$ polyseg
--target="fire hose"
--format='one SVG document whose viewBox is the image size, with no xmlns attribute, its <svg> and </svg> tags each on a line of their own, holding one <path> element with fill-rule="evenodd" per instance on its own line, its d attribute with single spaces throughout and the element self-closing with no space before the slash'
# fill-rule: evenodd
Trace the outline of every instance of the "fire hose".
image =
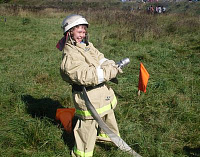
<svg viewBox="0 0 200 157">
<path fill-rule="evenodd" d="M 128 153 L 133 155 L 135 157 L 141 157 L 141 155 L 140 155 L 133 150 L 124 140 L 117 135 L 111 130 L 109 128 L 106 124 L 101 118 L 94 107 L 91 103 L 88 97 L 87 92 L 84 86 L 82 87 L 84 98 L 85 98 L 86 106 L 89 111 L 91 111 L 91 113 L 93 117 L 97 122 L 100 127 L 108 136 L 111 140 L 117 147 L 123 151 L 128 152 Z M 127 58 L 117 63 L 118 67 L 122 68 L 124 66 L 130 62 L 131 61 Z"/>
</svg>

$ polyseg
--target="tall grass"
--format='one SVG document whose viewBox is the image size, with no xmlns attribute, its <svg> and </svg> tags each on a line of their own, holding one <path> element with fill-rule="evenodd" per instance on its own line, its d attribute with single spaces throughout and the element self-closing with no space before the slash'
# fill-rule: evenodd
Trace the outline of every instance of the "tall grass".
<svg viewBox="0 0 200 157">
<path fill-rule="evenodd" d="M 0 81 L 1 86 L 0 91 L 0 152 L 1 156 L 69 156 L 72 139 L 63 130 L 55 119 L 56 109 L 62 107 L 72 107 L 71 88 L 68 84 L 62 81 L 59 72 L 59 66 L 61 62 L 61 53 L 55 47 L 56 43 L 62 36 L 60 25 L 64 17 L 70 13 L 76 12 L 85 16 L 88 20 L 90 24 L 89 30 L 90 40 L 108 58 L 118 61 L 123 58 L 129 57 L 131 62 L 128 66 L 124 68 L 124 73 L 118 77 L 119 81 L 118 85 L 107 83 L 114 89 L 119 101 L 116 111 L 116 115 L 119 126 L 121 136 L 130 146 L 143 156 L 163 156 L 168 157 L 199 156 L 200 138 L 199 118 L 200 90 L 199 91 L 200 81 L 199 76 L 200 54 L 199 17 L 186 14 L 171 14 L 154 16 L 136 12 L 131 12 L 118 9 L 92 10 L 79 10 L 62 12 L 54 9 L 43 9 L 35 13 L 21 9 L 14 12 L 5 10 L 5 8 L 1 6 L 0 39 L 1 37 L 0 48 L 0 70 L 1 74 Z M 142 62 L 150 74 L 150 78 L 147 89 L 147 93 L 137 96 L 137 88 L 140 62 Z M 95 148 L 95 156 L 119 156 L 129 156 L 121 151 L 111 144 L 97 144 Z"/>
</svg>

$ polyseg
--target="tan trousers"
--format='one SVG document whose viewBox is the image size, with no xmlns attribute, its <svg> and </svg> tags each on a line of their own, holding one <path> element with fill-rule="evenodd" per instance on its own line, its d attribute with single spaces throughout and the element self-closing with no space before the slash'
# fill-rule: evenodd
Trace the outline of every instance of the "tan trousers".
<svg viewBox="0 0 200 157">
<path fill-rule="evenodd" d="M 72 156 L 81 157 L 89 157 L 93 156 L 93 152 L 95 145 L 96 139 L 103 141 L 110 141 L 109 137 L 104 133 L 101 130 L 98 126 L 98 124 L 94 119 L 88 120 L 83 120 L 79 119 L 76 124 L 75 129 L 74 127 L 75 144 L 74 148 L 72 152 Z M 119 132 L 117 124 L 114 113 L 113 109 L 112 111 L 103 117 L 102 118 L 103 120 L 108 126 L 115 134 L 119 135 Z M 97 137 L 98 134 L 98 139 Z"/>
</svg>

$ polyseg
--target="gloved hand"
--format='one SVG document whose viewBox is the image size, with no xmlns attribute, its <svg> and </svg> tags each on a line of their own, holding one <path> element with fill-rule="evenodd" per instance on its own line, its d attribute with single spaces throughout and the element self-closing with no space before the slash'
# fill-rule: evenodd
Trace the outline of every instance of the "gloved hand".
<svg viewBox="0 0 200 157">
<path fill-rule="evenodd" d="M 114 64 L 113 66 L 117 69 L 119 73 L 123 73 L 122 69 L 117 66 L 119 65 Z"/>
<path fill-rule="evenodd" d="M 108 60 L 104 61 L 101 65 L 101 67 L 104 66 L 111 65 L 109 64 L 114 65 L 117 64 L 112 60 Z"/>
<path fill-rule="evenodd" d="M 120 68 L 116 65 L 114 61 L 110 61 L 112 62 L 107 62 L 106 64 L 102 64 L 101 67 L 103 69 L 104 75 L 104 80 L 107 81 L 108 81 L 116 77 L 118 73 L 123 73 L 121 68 Z"/>
<path fill-rule="evenodd" d="M 102 69 L 106 67 L 104 66 L 108 66 L 111 65 L 117 69 L 119 73 L 123 73 L 122 69 L 117 66 L 119 65 L 115 65 L 117 64 L 112 60 L 108 60 L 104 61 L 101 65 L 101 67 Z"/>
</svg>

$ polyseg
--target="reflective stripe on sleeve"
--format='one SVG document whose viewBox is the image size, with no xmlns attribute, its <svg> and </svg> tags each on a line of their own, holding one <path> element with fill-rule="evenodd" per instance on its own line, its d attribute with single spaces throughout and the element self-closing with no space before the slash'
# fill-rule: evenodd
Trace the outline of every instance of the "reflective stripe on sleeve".
<svg viewBox="0 0 200 157">
<path fill-rule="evenodd" d="M 115 96 L 114 97 L 111 103 L 101 108 L 96 109 L 97 113 L 100 114 L 104 113 L 105 112 L 110 110 L 111 109 L 115 108 L 116 104 L 117 104 L 117 100 Z M 76 109 L 76 113 L 77 115 L 86 116 L 84 117 L 92 116 L 92 115 L 90 111 L 84 111 Z"/>
<path fill-rule="evenodd" d="M 96 68 L 97 72 L 98 80 L 98 84 L 102 83 L 103 81 L 104 83 L 104 78 L 103 69 L 99 68 L 101 67 L 99 66 Z"/>
<path fill-rule="evenodd" d="M 89 152 L 86 153 L 86 152 L 81 151 L 76 148 L 76 145 L 73 149 L 73 152 L 81 157 L 92 157 L 93 155 L 93 151 Z"/>
</svg>

